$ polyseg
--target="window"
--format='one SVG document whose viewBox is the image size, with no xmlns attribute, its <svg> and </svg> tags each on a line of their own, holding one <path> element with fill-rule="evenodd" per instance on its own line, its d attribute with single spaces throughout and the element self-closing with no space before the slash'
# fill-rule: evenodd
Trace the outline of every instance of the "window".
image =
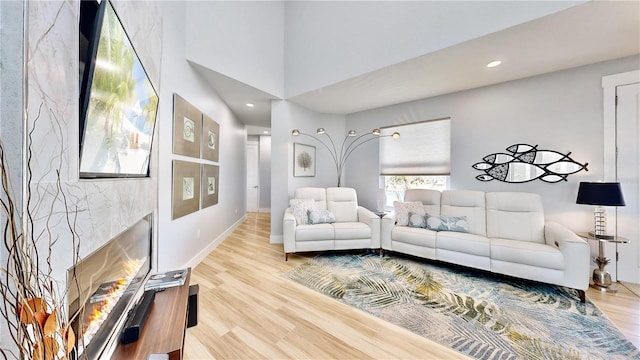
<svg viewBox="0 0 640 360">
<path fill-rule="evenodd" d="M 393 206 L 393 201 L 403 201 L 405 192 L 408 189 L 430 189 L 442 191 L 449 187 L 449 176 L 384 176 L 384 188 L 386 196 L 386 202 L 385 209 L 391 209 Z"/>
<path fill-rule="evenodd" d="M 380 149 L 380 174 L 386 176 L 391 175 L 450 176 L 450 118 L 445 118 L 384 128 L 381 128 Z M 389 136 L 396 131 L 400 133 L 400 138 L 396 140 Z"/>
<path fill-rule="evenodd" d="M 407 189 L 427 189 L 444 190 L 448 188 L 450 171 L 450 118 L 445 118 L 384 128 L 381 129 L 380 150 L 380 174 L 384 180 L 384 187 L 387 198 L 386 207 L 391 207 L 394 201 L 400 201 L 404 200 L 404 194 Z M 394 141 L 389 135 L 396 131 L 400 133 L 400 139 Z"/>
</svg>

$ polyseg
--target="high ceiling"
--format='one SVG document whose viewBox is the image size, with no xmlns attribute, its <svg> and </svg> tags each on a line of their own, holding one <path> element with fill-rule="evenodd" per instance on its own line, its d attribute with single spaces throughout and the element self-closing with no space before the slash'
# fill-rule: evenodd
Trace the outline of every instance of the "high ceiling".
<svg viewBox="0 0 640 360">
<path fill-rule="evenodd" d="M 346 114 L 489 85 L 579 66 L 623 57 L 640 53 L 640 1 L 593 1 L 497 32 L 468 41 L 312 91 L 287 99 L 311 110 L 322 113 Z M 241 121 L 250 126 L 250 131 L 257 135 L 270 127 L 270 101 L 276 97 L 196 64 L 192 65 L 206 79 Z M 492 68 L 486 68 L 487 61 L 494 59 L 502 60 L 502 65 Z M 245 106 L 248 102 L 255 105 L 251 108 Z"/>
</svg>

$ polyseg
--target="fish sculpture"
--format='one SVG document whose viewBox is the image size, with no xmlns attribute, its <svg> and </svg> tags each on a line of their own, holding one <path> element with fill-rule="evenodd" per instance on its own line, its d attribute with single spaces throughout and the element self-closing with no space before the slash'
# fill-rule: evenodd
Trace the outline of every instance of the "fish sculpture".
<svg viewBox="0 0 640 360">
<path fill-rule="evenodd" d="M 475 178 L 481 181 L 490 181 L 495 179 L 500 181 L 514 183 L 521 183 L 539 179 L 546 182 L 553 183 L 563 181 L 567 181 L 567 176 L 583 170 L 588 171 L 587 167 L 589 163 L 581 164 L 573 160 L 570 156 L 571 152 L 565 154 L 552 150 L 542 150 L 538 149 L 538 145 L 533 146 L 526 144 L 515 144 L 506 148 L 507 153 L 496 153 L 485 156 L 482 162 L 475 163 L 472 167 L 477 170 L 485 172 Z"/>
</svg>

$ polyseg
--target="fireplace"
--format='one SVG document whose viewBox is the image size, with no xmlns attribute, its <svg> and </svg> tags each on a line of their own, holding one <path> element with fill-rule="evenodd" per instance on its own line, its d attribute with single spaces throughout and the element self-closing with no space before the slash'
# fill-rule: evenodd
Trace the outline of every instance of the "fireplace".
<svg viewBox="0 0 640 360">
<path fill-rule="evenodd" d="M 75 266 L 68 270 L 68 279 L 69 289 L 68 298 L 70 321 L 77 336 L 76 353 L 77 358 L 90 360 L 109 357 L 119 342 L 121 331 L 129 312 L 139 299 L 144 291 L 144 284 L 151 270 L 152 236 L 152 214 L 149 214 L 138 222 L 83 259 Z"/>
</svg>

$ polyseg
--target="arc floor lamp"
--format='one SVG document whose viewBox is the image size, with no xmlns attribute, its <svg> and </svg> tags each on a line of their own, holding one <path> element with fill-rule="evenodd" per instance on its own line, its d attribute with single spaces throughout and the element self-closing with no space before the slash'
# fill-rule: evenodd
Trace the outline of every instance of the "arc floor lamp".
<svg viewBox="0 0 640 360">
<path fill-rule="evenodd" d="M 339 153 L 331 136 L 326 132 L 324 128 L 319 128 L 315 131 L 317 136 L 302 132 L 297 129 L 292 130 L 291 136 L 298 136 L 302 135 L 310 137 L 324 146 L 329 152 L 334 162 L 337 175 L 337 186 L 341 187 L 341 177 L 346 161 L 353 152 L 355 150 L 363 144 L 381 137 L 390 137 L 396 140 L 400 138 L 400 132 L 395 132 L 389 135 L 381 135 L 381 130 L 377 128 L 368 133 L 358 136 L 356 130 L 349 130 L 341 144 Z M 320 135 L 324 135 L 328 138 L 328 142 L 325 140 L 323 141 Z M 351 142 L 347 140 L 352 139 Z"/>
</svg>

